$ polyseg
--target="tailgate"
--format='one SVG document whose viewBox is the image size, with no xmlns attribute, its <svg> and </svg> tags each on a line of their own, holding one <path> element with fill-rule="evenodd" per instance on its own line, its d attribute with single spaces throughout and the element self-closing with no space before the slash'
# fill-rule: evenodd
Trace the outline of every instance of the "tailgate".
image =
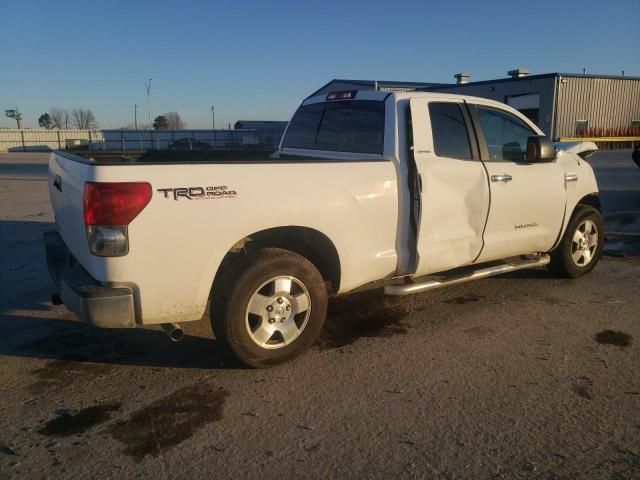
<svg viewBox="0 0 640 480">
<path fill-rule="evenodd" d="M 82 158 L 62 152 L 55 152 L 50 156 L 48 180 L 51 202 L 55 217 L 55 221 L 57 229 L 67 246 L 80 262 L 84 264 L 90 255 L 87 240 L 83 212 L 83 195 L 85 182 L 91 179 L 94 167 Z"/>
</svg>

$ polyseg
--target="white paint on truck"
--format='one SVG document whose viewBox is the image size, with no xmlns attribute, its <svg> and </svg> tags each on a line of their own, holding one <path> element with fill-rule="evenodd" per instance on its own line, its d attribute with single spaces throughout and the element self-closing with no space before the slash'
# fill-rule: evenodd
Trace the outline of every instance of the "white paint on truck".
<svg viewBox="0 0 640 480">
<path fill-rule="evenodd" d="M 49 172 L 50 186 L 60 177 L 63 191 L 51 187 L 51 200 L 55 213 L 57 230 L 74 257 L 95 280 L 109 286 L 127 285 L 134 293 L 137 324 L 154 324 L 201 319 L 222 260 L 240 240 L 275 227 L 299 226 L 319 231 L 331 241 L 339 256 L 340 294 L 372 281 L 404 275 L 418 276 L 521 254 L 548 252 L 557 244 L 579 200 L 598 191 L 591 167 L 578 156 L 580 149 L 560 150 L 555 161 L 537 164 L 480 159 L 480 144 L 473 135 L 474 158 L 461 160 L 436 154 L 428 105 L 435 103 L 454 103 L 466 112 L 466 105 L 488 107 L 511 115 L 526 126 L 534 136 L 543 132 L 512 107 L 485 99 L 457 95 L 411 92 L 402 93 L 356 92 L 356 99 L 384 104 L 384 147 L 381 153 L 354 153 L 319 149 L 279 147 L 279 159 L 260 162 L 142 163 L 104 164 L 100 162 L 80 161 L 66 154 L 52 153 Z M 83 217 L 83 187 L 88 182 L 149 182 L 153 188 L 153 198 L 128 227 L 129 252 L 121 257 L 98 257 L 89 250 Z M 172 196 L 175 189 L 192 187 L 223 187 L 236 194 L 200 200 Z M 412 161 L 422 191 L 411 191 Z M 305 100 L 302 107 L 328 102 L 325 95 Z M 566 175 L 577 175 L 577 181 L 566 181 Z"/>
</svg>

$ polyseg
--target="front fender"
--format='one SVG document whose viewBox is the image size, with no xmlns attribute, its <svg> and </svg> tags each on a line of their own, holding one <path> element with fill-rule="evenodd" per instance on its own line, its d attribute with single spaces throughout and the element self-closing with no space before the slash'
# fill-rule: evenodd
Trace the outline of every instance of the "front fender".
<svg viewBox="0 0 640 480">
<path fill-rule="evenodd" d="M 561 230 L 552 249 L 556 248 L 564 235 L 569 222 L 577 206 L 582 203 L 599 205 L 599 201 L 598 197 L 599 191 L 595 174 L 591 165 L 580 157 L 577 153 L 561 150 L 558 153 L 558 162 L 563 168 L 565 179 L 565 183 L 566 199 L 564 217 Z"/>
</svg>

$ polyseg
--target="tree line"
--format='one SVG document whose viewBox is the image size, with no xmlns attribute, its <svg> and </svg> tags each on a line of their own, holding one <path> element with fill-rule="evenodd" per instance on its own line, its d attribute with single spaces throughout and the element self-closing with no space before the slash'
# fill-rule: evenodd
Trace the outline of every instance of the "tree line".
<svg viewBox="0 0 640 480">
<path fill-rule="evenodd" d="M 168 112 L 155 118 L 153 124 L 153 128 L 156 130 L 178 130 L 186 128 L 186 123 L 181 119 L 180 115 L 176 112 Z"/>
<path fill-rule="evenodd" d="M 38 119 L 38 123 L 41 128 L 50 129 L 66 129 L 93 130 L 98 128 L 96 118 L 92 110 L 79 108 L 70 111 L 65 109 L 53 108 L 48 112 L 43 113 Z M 186 128 L 186 124 L 177 112 L 168 112 L 158 116 L 154 119 L 152 127 L 156 130 L 178 130 Z M 140 125 L 141 129 L 148 129 L 148 125 Z M 128 125 L 125 129 L 132 129 L 133 125 Z"/>
<path fill-rule="evenodd" d="M 39 126 L 46 129 L 67 129 L 71 128 L 83 130 L 90 130 L 98 128 L 97 122 L 94 113 L 89 109 L 84 109 L 80 108 L 69 111 L 64 109 L 52 108 L 49 113 L 45 112 L 39 117 L 38 122 Z"/>
</svg>

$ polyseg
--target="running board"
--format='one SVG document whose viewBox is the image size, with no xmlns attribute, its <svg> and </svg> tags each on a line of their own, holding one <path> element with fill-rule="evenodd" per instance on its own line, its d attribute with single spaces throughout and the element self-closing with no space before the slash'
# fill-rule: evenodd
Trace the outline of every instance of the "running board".
<svg viewBox="0 0 640 480">
<path fill-rule="evenodd" d="M 386 295 L 400 296 L 419 293 L 447 286 L 481 279 L 509 272 L 537 267 L 546 265 L 550 263 L 550 259 L 549 255 L 544 254 L 533 257 L 520 257 L 504 260 L 505 263 L 470 271 L 459 275 L 439 280 L 431 280 L 419 283 L 413 283 L 398 285 L 387 285 L 384 290 Z"/>
</svg>

